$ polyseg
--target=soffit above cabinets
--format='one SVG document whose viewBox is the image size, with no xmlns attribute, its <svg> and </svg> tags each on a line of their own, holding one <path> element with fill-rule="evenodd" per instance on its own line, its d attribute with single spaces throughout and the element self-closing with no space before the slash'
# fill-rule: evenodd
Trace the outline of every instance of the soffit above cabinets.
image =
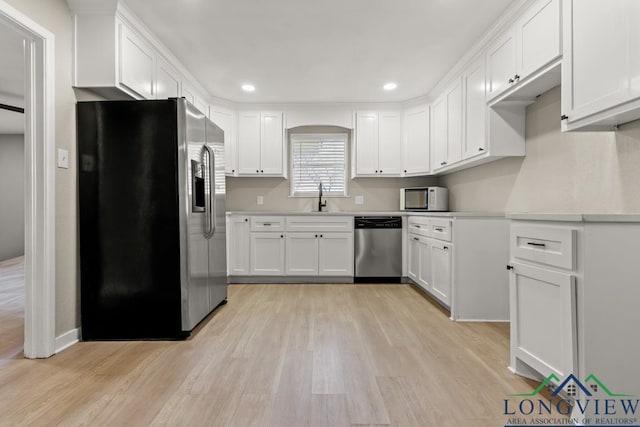
<svg viewBox="0 0 640 427">
<path fill-rule="evenodd" d="M 397 2 L 376 2 L 373 8 L 370 0 L 303 2 L 296 0 L 275 0 L 267 2 L 224 1 L 126 0 L 126 4 L 202 83 L 207 91 L 221 98 L 244 103 L 400 102 L 426 94 L 474 43 L 492 27 L 504 10 L 518 0 L 486 0 L 481 2 L 469 0 L 404 0 Z M 250 83 L 257 87 L 254 93 L 242 93 L 241 84 Z M 395 91 L 384 91 L 381 86 L 390 81 L 399 85 Z"/>
</svg>

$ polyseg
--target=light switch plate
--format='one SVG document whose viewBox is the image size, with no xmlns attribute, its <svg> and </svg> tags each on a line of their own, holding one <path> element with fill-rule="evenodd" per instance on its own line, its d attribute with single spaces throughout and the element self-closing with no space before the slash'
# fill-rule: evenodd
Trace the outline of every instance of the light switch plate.
<svg viewBox="0 0 640 427">
<path fill-rule="evenodd" d="M 257 204 L 259 205 L 263 205 L 264 200 L 263 197 L 264 196 L 257 196 Z"/>
<path fill-rule="evenodd" d="M 363 205 L 364 203 L 364 196 L 360 195 L 356 196 L 355 197 L 355 204 L 358 205 Z"/>
<path fill-rule="evenodd" d="M 67 169 L 69 168 L 69 157 L 68 150 L 62 149 L 58 149 L 57 164 L 58 168 L 62 168 Z"/>
</svg>

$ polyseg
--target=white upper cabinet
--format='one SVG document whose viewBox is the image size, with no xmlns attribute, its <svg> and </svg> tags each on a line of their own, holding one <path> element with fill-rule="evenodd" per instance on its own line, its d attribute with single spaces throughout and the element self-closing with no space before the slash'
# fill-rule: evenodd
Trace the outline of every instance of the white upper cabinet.
<svg viewBox="0 0 640 427">
<path fill-rule="evenodd" d="M 545 65 L 562 55 L 561 44 L 560 23 L 560 0 L 539 0 L 522 15 L 516 26 L 518 44 L 517 53 L 517 71 L 516 80 L 524 79 Z"/>
<path fill-rule="evenodd" d="M 407 176 L 428 174 L 430 170 L 430 149 L 429 126 L 429 107 L 425 105 L 421 107 L 406 111 L 404 117 L 404 136 L 403 157 L 403 174 Z"/>
<path fill-rule="evenodd" d="M 356 175 L 374 175 L 378 173 L 378 112 L 356 112 L 356 141 L 355 145 L 356 169 Z"/>
<path fill-rule="evenodd" d="M 431 105 L 431 127 L 432 167 L 434 171 L 441 169 L 446 166 L 447 150 L 447 108 L 446 97 L 442 96 Z"/>
<path fill-rule="evenodd" d="M 564 130 L 603 130 L 612 129 L 615 125 L 640 118 L 640 5 L 637 0 L 612 0 L 604 2 L 595 0 L 568 0 L 563 3 L 563 35 L 564 57 L 562 71 L 562 115 L 567 117 L 564 121 Z"/>
<path fill-rule="evenodd" d="M 462 89 L 460 79 L 456 79 L 456 82 L 446 91 L 447 109 L 447 153 L 446 164 L 452 164 L 462 160 L 462 138 L 463 130 L 462 121 L 463 117 L 462 98 Z"/>
<path fill-rule="evenodd" d="M 284 157 L 283 116 L 282 112 L 240 111 L 238 115 L 238 175 L 255 175 L 284 176 Z"/>
<path fill-rule="evenodd" d="M 283 170 L 284 143 L 283 138 L 283 116 L 282 112 L 261 112 L 261 174 L 270 175 L 283 175 Z"/>
<path fill-rule="evenodd" d="M 401 176 L 402 150 L 402 119 L 400 111 L 383 111 L 381 112 L 356 112 L 355 164 L 355 176 Z"/>
<path fill-rule="evenodd" d="M 514 29 L 509 29 L 489 47 L 487 54 L 487 58 L 488 88 L 487 93 L 489 98 L 492 98 L 513 85 L 517 70 L 516 35 Z"/>
<path fill-rule="evenodd" d="M 380 175 L 398 176 L 401 174 L 402 150 L 402 129 L 401 127 L 402 119 L 400 111 L 392 111 L 390 112 L 380 112 L 378 116 L 378 166 Z"/>
<path fill-rule="evenodd" d="M 486 130 L 487 116 L 485 58 L 481 57 L 469 67 L 462 75 L 463 105 L 463 115 L 462 158 L 466 159 L 486 152 L 487 144 L 487 134 Z"/>
<path fill-rule="evenodd" d="M 161 99 L 176 98 L 180 96 L 180 84 L 181 80 L 178 72 L 165 60 L 159 55 L 156 60 L 155 99 Z"/>
<path fill-rule="evenodd" d="M 152 47 L 145 42 L 126 26 L 122 23 L 118 23 L 119 35 L 119 64 L 120 68 L 119 77 L 119 83 L 125 86 L 136 93 L 141 97 L 147 99 L 154 99 L 154 76 L 156 56 Z"/>
<path fill-rule="evenodd" d="M 560 0 L 538 0 L 523 13 L 517 22 L 513 25 L 488 48 L 487 55 L 487 71 L 488 82 L 487 94 L 489 100 L 533 76 L 541 69 L 562 55 L 560 32 Z M 550 80 L 546 85 L 541 87 L 541 91 L 547 90 L 557 83 Z"/>
<path fill-rule="evenodd" d="M 237 175 L 238 165 L 238 157 L 236 138 L 236 116 L 235 112 L 218 106 L 211 106 L 211 120 L 224 131 L 225 153 L 225 173 L 228 175 L 233 176 Z"/>
<path fill-rule="evenodd" d="M 433 170 L 437 171 L 462 160 L 462 138 L 463 132 L 462 121 L 463 117 L 462 112 L 462 90 L 461 79 L 458 78 L 445 92 L 442 97 L 432 105 L 432 120 Z"/>
<path fill-rule="evenodd" d="M 188 83 L 183 83 L 181 87 L 181 96 L 185 98 L 190 103 L 195 106 L 195 98 L 196 100 L 195 91 Z"/>
</svg>

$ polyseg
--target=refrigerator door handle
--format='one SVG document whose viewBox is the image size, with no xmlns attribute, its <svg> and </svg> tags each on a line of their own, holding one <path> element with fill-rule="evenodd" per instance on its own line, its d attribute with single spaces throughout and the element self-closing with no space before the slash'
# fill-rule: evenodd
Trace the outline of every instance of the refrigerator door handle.
<svg viewBox="0 0 640 427">
<path fill-rule="evenodd" d="M 215 220 L 216 203 L 215 198 L 215 154 L 212 148 L 205 144 L 203 147 L 209 158 L 209 210 L 208 214 L 209 226 L 205 236 L 209 240 L 215 233 L 215 227 L 216 229 Z"/>
</svg>

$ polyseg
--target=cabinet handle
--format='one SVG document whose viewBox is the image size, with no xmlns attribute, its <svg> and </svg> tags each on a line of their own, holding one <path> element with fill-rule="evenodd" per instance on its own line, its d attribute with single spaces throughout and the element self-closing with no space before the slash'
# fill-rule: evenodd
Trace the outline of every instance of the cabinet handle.
<svg viewBox="0 0 640 427">
<path fill-rule="evenodd" d="M 285 237 L 283 236 L 285 235 L 280 235 L 281 238 Z"/>
<path fill-rule="evenodd" d="M 260 170 L 260 173 L 264 173 L 264 171 L 262 170 Z"/>
<path fill-rule="evenodd" d="M 443 230 L 443 228 L 437 227 L 435 227 L 434 230 L 437 231 L 442 232 Z"/>
<path fill-rule="evenodd" d="M 418 241 L 419 241 L 419 238 L 415 237 L 413 237 L 413 240 Z"/>
<path fill-rule="evenodd" d="M 443 249 L 448 251 L 449 247 L 447 246 L 443 246 Z"/>
<path fill-rule="evenodd" d="M 248 222 L 248 218 L 245 218 L 244 221 L 247 222 Z"/>
<path fill-rule="evenodd" d="M 542 243 L 528 242 L 526 243 L 529 245 L 539 247 L 546 247 L 546 244 Z"/>
<path fill-rule="evenodd" d="M 232 173 L 235 173 L 235 169 L 232 169 Z"/>
<path fill-rule="evenodd" d="M 514 81 L 511 77 L 508 81 L 509 84 L 513 84 L 514 82 Z"/>
<path fill-rule="evenodd" d="M 271 223 L 263 223 L 263 226 L 268 227 L 272 225 Z"/>
<path fill-rule="evenodd" d="M 421 228 L 421 226 L 419 225 L 414 225 L 415 228 Z"/>
<path fill-rule="evenodd" d="M 383 173 L 383 171 L 381 170 L 378 172 Z"/>
<path fill-rule="evenodd" d="M 318 235 L 316 233 L 315 238 L 318 238 Z"/>
<path fill-rule="evenodd" d="M 259 170 L 256 170 L 256 173 L 259 173 Z"/>
<path fill-rule="evenodd" d="M 506 265 L 506 269 L 509 270 L 513 270 L 514 267 L 511 265 Z"/>
<path fill-rule="evenodd" d="M 407 170 L 404 170 L 404 173 L 407 173 Z"/>
<path fill-rule="evenodd" d="M 515 80 L 519 80 L 520 78 L 521 77 L 517 74 L 514 76 Z"/>
<path fill-rule="evenodd" d="M 561 115 L 561 120 L 568 120 L 568 116 L 566 115 Z"/>
<path fill-rule="evenodd" d="M 324 235 L 320 234 L 320 238 L 323 238 L 323 236 Z"/>
<path fill-rule="evenodd" d="M 479 146 L 478 151 L 482 152 L 480 151 L 484 151 L 484 148 L 480 147 Z"/>
</svg>

